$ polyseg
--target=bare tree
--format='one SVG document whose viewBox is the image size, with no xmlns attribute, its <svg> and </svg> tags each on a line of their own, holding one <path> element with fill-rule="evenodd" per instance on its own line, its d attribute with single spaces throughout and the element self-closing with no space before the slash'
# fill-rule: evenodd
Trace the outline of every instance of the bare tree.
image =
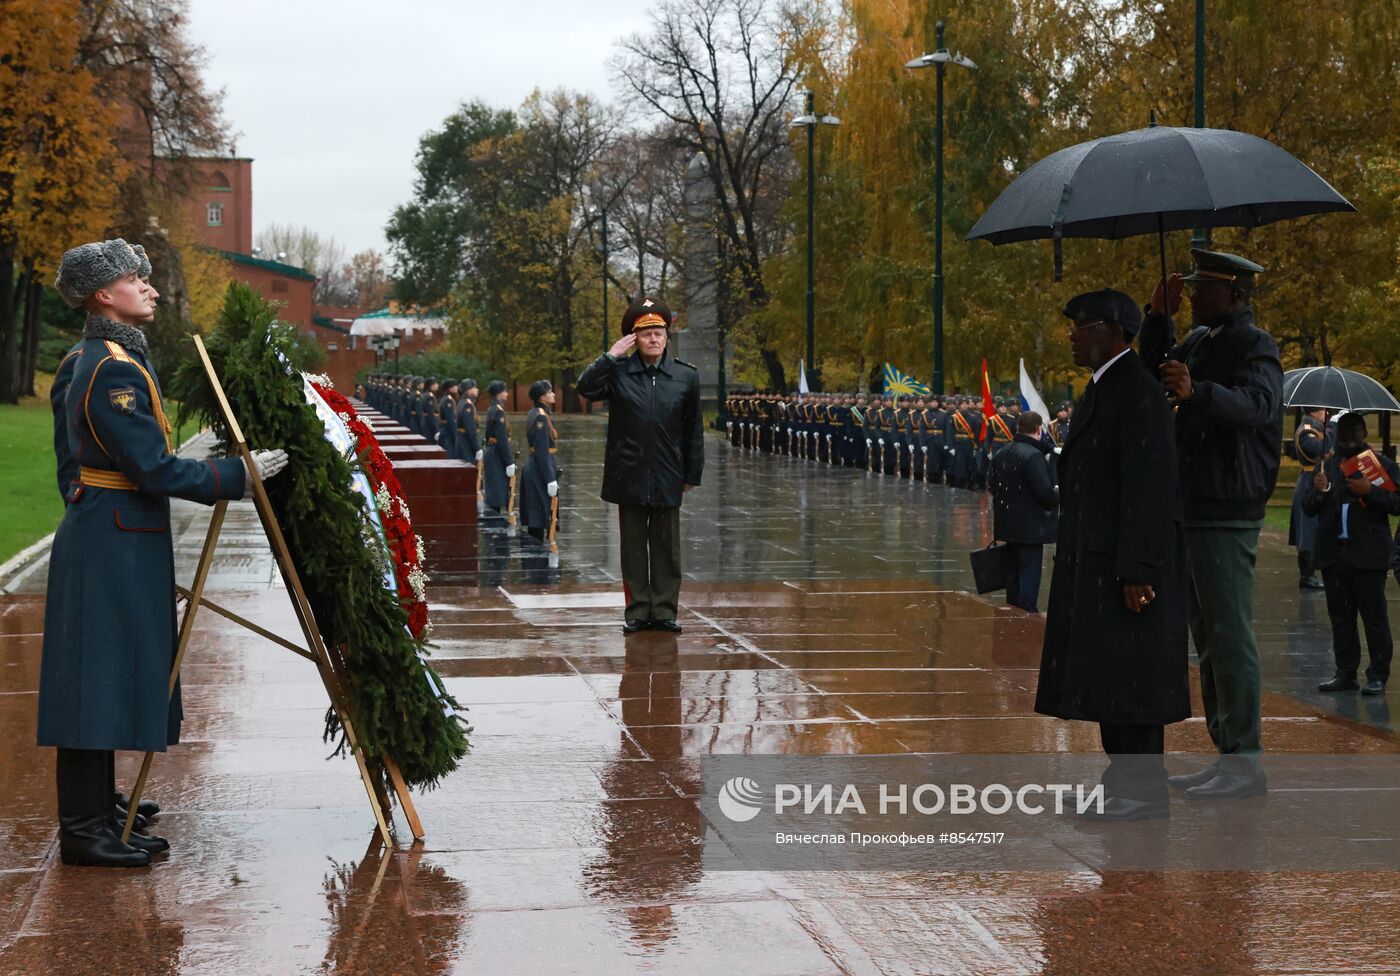
<svg viewBox="0 0 1400 976">
<path fill-rule="evenodd" d="M 633 108 L 669 127 L 682 148 L 705 155 L 715 187 L 723 251 L 741 283 L 750 309 L 765 306 L 771 297 L 764 276 L 765 259 L 783 246 L 787 236 L 777 213 L 794 172 L 786 125 L 798 78 L 795 53 L 812 29 L 812 8 L 789 4 L 784 0 L 664 0 L 653 14 L 650 32 L 625 38 L 611 64 L 618 83 Z M 779 354 L 759 335 L 760 350 L 774 388 L 786 387 Z"/>
<path fill-rule="evenodd" d="M 310 228 L 273 223 L 258 233 L 254 244 L 262 258 L 281 262 L 304 269 L 318 278 L 314 296 L 315 303 L 325 305 L 354 305 L 354 292 L 346 264 L 345 248 L 331 237 L 324 237 Z"/>
</svg>

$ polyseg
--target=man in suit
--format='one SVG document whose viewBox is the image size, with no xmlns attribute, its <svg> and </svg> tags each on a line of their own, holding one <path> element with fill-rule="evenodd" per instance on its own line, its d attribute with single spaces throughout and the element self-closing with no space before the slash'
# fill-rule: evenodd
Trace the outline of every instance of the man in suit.
<svg viewBox="0 0 1400 976">
<path fill-rule="evenodd" d="M 1336 670 L 1333 678 L 1318 685 L 1321 692 L 1355 691 L 1361 650 L 1356 620 L 1359 613 L 1366 633 L 1369 660 L 1363 695 L 1373 696 L 1385 693 L 1393 647 L 1385 595 L 1386 575 L 1392 547 L 1388 517 L 1400 514 L 1400 495 L 1359 475 L 1347 477 L 1340 468 L 1345 460 L 1367 451 L 1365 419 L 1357 413 L 1346 413 L 1337 421 L 1337 452 L 1318 466 L 1302 504 L 1304 512 L 1318 519 L 1313 551 L 1313 564 L 1322 571 L 1332 629 Z M 1393 485 L 1400 484 L 1400 471 L 1389 457 L 1375 455 Z"/>
<path fill-rule="evenodd" d="M 1136 304 L 1121 291 L 1103 290 L 1072 298 L 1063 313 L 1073 321 L 1069 335 L 1075 364 L 1093 371 L 1060 459 L 1061 512 L 1035 708 L 1040 713 L 1073 720 L 1097 721 L 1110 764 L 1103 777 L 1107 802 L 1085 815 L 1104 820 L 1164 819 L 1170 814 L 1164 760 L 1164 725 L 1190 717 L 1185 602 L 1185 557 L 1181 502 L 1171 413 L 1159 383 L 1128 344 L 1142 321 Z"/>
<path fill-rule="evenodd" d="M 1008 565 L 1007 603 L 1031 613 L 1038 613 L 1037 601 L 1042 571 L 1044 543 L 1053 542 L 1059 499 L 1046 457 L 1050 450 L 1042 438 L 1042 422 L 1038 413 L 1030 411 L 1018 417 L 1016 440 L 999 451 L 992 461 L 989 488 L 994 497 L 994 538 L 1005 543 Z"/>
</svg>

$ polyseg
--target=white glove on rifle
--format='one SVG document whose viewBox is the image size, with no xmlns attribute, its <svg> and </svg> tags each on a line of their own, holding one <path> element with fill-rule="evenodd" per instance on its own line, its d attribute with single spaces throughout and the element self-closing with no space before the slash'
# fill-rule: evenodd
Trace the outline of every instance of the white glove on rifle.
<svg viewBox="0 0 1400 976">
<path fill-rule="evenodd" d="M 434 441 L 439 444 L 441 444 L 443 439 L 443 433 L 440 429 L 434 436 Z"/>
<path fill-rule="evenodd" d="M 508 465 L 505 472 L 507 477 L 514 477 L 516 473 L 516 466 L 513 462 L 512 464 Z"/>
<path fill-rule="evenodd" d="M 483 450 L 478 450 L 475 454 L 475 462 L 479 467 L 483 460 L 484 452 Z"/>
<path fill-rule="evenodd" d="M 245 488 L 242 498 L 246 499 L 254 497 L 253 480 L 252 476 L 255 472 L 259 480 L 265 481 L 281 472 L 288 465 L 288 456 L 284 449 L 262 450 L 252 452 L 250 463 L 244 462 L 249 472 L 245 480 Z"/>
<path fill-rule="evenodd" d="M 548 496 L 552 498 L 557 496 L 558 492 L 558 484 L 557 480 L 548 483 L 547 488 Z"/>
</svg>

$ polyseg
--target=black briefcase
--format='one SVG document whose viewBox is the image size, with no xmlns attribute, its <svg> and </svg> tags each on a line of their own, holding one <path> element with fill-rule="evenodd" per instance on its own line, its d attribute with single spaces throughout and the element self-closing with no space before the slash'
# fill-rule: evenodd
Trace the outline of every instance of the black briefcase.
<svg viewBox="0 0 1400 976">
<path fill-rule="evenodd" d="M 975 582 L 977 593 L 981 594 L 1006 589 L 1008 578 L 1008 564 L 1005 545 L 992 542 L 988 547 L 970 552 L 970 560 Z"/>
</svg>

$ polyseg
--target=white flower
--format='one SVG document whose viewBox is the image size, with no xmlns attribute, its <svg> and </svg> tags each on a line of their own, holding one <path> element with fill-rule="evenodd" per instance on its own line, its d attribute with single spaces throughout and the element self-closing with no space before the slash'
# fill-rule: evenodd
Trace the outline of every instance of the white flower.
<svg viewBox="0 0 1400 976">
<path fill-rule="evenodd" d="M 380 511 L 386 513 L 390 510 L 393 500 L 389 494 L 385 485 L 381 483 L 375 491 L 374 498 L 376 506 Z"/>
<path fill-rule="evenodd" d="M 431 635 L 433 631 L 433 625 L 430 619 L 425 623 L 421 633 L 421 639 L 426 641 Z"/>
<path fill-rule="evenodd" d="M 397 502 L 399 513 L 403 519 L 411 522 L 410 512 L 406 502 L 400 495 L 396 500 Z"/>
<path fill-rule="evenodd" d="M 417 602 L 426 602 L 426 584 L 428 577 L 422 572 L 421 568 L 416 567 L 408 574 L 408 582 Z"/>
<path fill-rule="evenodd" d="M 304 373 L 303 375 L 310 383 L 326 388 L 334 389 L 333 384 L 328 375 L 322 374 Z"/>
<path fill-rule="evenodd" d="M 426 554 L 425 544 L 423 538 L 420 536 L 415 536 L 416 541 L 417 557 L 418 562 L 422 564 L 425 560 Z"/>
</svg>

